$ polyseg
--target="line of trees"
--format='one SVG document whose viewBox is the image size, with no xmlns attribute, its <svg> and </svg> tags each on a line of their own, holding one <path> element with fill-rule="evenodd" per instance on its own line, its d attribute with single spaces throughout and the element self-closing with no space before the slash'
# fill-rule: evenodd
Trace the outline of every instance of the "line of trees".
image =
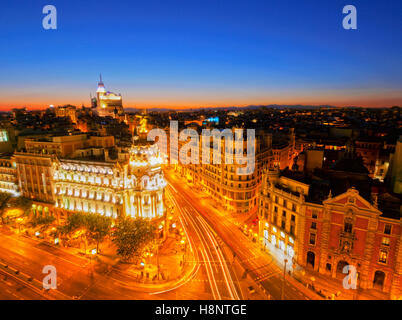
<svg viewBox="0 0 402 320">
<path fill-rule="evenodd" d="M 84 242 L 85 246 L 85 251 L 86 253 L 88 240 L 92 240 L 96 242 L 97 247 L 96 248 L 97 252 L 99 252 L 99 245 L 105 238 L 109 234 L 113 222 L 112 218 L 95 214 L 91 214 L 78 212 L 73 214 L 68 217 L 65 225 L 58 227 L 57 232 L 63 235 L 70 235 L 78 231 L 81 231 L 81 237 Z"/>
<path fill-rule="evenodd" d="M 87 250 L 88 239 L 96 242 L 96 249 L 99 253 L 99 246 L 107 236 L 111 236 L 112 242 L 117 246 L 117 254 L 120 255 L 123 261 L 129 261 L 141 257 L 144 250 L 152 241 L 155 237 L 155 226 L 145 219 L 134 219 L 130 217 L 124 217 L 117 219 L 114 228 L 112 229 L 113 222 L 112 218 L 96 214 L 86 213 L 75 213 L 69 216 L 65 225 L 58 227 L 56 232 L 62 235 L 71 235 L 77 231 L 81 231 L 81 238 L 85 245 L 85 253 Z"/>
<path fill-rule="evenodd" d="M 97 214 L 77 212 L 69 215 L 65 224 L 57 227 L 53 235 L 56 237 L 64 236 L 68 237 L 79 231 L 85 246 L 85 252 L 87 252 L 88 241 L 92 241 L 96 243 L 96 251 L 99 252 L 99 247 L 106 237 L 110 235 L 112 242 L 117 246 L 117 254 L 120 255 L 123 261 L 137 260 L 141 257 L 145 249 L 155 238 L 156 227 L 148 220 L 144 219 L 134 219 L 130 217 L 122 217 L 117 219 L 114 226 L 112 217 L 101 216 Z M 24 215 L 28 214 L 32 205 L 32 201 L 23 197 L 13 198 L 7 193 L 0 193 L 0 215 L 1 221 L 4 225 L 6 208 L 13 207 L 21 209 Z M 39 225 L 50 226 L 55 219 L 52 215 L 38 216 L 33 215 L 30 220 L 30 224 L 34 227 Z"/>
</svg>

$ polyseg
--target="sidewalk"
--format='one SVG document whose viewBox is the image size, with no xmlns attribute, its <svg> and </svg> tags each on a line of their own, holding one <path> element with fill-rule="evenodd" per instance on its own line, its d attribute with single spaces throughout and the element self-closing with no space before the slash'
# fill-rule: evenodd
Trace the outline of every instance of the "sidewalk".
<svg viewBox="0 0 402 320">
<path fill-rule="evenodd" d="M 114 244 L 109 240 L 99 245 L 99 253 L 93 255 L 85 254 L 83 248 L 72 247 L 54 244 L 53 242 L 33 236 L 29 236 L 24 233 L 19 236 L 28 240 L 47 245 L 43 249 L 50 253 L 55 250 L 71 255 L 71 259 L 76 258 L 85 259 L 88 263 L 81 265 L 87 267 L 100 274 L 112 271 L 116 272 L 125 279 L 124 285 L 131 288 L 136 287 L 147 289 L 165 288 L 171 285 L 175 285 L 183 279 L 189 277 L 193 267 L 190 263 L 186 263 L 182 266 L 183 253 L 177 245 L 176 235 L 172 233 L 168 235 L 168 237 L 159 250 L 159 257 L 160 275 L 158 280 L 157 277 L 156 256 L 153 260 L 154 268 L 147 269 L 141 269 L 134 265 L 129 263 L 122 263 L 116 252 Z M 18 236 L 18 234 L 11 228 L 3 226 L 1 232 L 10 236 Z M 186 257 L 187 262 L 196 260 L 189 255 L 192 253 L 188 251 Z M 152 269 L 154 273 L 149 272 L 149 278 L 146 273 Z M 87 249 L 91 247 L 94 245 L 89 245 Z M 50 292 L 50 296 L 55 295 Z M 35 283 L 38 280 L 33 279 Z M 65 295 L 64 299 L 68 298 Z M 141 277 L 141 271 L 143 272 Z"/>
<path fill-rule="evenodd" d="M 336 300 L 389 300 L 389 296 L 387 294 L 374 289 L 357 289 L 357 291 L 351 289 L 347 289 L 343 288 L 342 280 L 337 278 L 333 278 L 319 273 L 315 271 L 306 269 L 308 270 L 304 270 L 305 274 L 303 275 L 296 273 L 295 276 L 300 281 L 309 286 L 310 290 L 312 290 L 311 285 L 312 281 L 311 278 L 314 277 L 314 287 L 316 292 L 321 292 L 325 295 L 332 297 Z"/>
</svg>

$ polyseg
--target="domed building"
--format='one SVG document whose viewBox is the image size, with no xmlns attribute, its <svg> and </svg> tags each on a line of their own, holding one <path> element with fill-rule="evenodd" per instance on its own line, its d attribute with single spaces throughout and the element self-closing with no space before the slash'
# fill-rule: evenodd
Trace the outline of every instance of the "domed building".
<svg viewBox="0 0 402 320">
<path fill-rule="evenodd" d="M 82 212 L 95 213 L 116 218 L 124 216 L 149 219 L 155 222 L 161 230 L 164 225 L 165 212 L 164 201 L 164 189 L 166 184 L 161 167 L 162 157 L 157 145 L 135 135 L 130 149 L 121 151 L 125 157 L 120 157 L 120 160 L 110 160 L 105 157 L 101 159 L 102 155 L 57 159 L 53 164 L 53 173 L 55 206 L 58 210 L 59 218 L 65 219 L 68 215 L 74 212 Z"/>
<path fill-rule="evenodd" d="M 164 189 L 166 185 L 161 168 L 162 158 L 158 148 L 156 144 L 152 144 L 144 139 L 140 139 L 139 137 L 135 137 L 134 143 L 129 152 L 129 162 L 124 168 L 124 189 L 122 193 L 125 214 L 135 218 L 149 218 L 151 219 L 163 217 L 164 213 Z"/>
<path fill-rule="evenodd" d="M 119 115 L 123 115 L 124 111 L 122 103 L 122 98 L 121 94 L 117 94 L 106 90 L 101 76 L 100 75 L 100 80 L 98 83 L 98 87 L 96 93 L 96 97 L 94 101 L 92 101 L 93 106 L 96 108 L 96 112 L 100 117 L 104 117 L 109 116 L 114 118 Z"/>
</svg>

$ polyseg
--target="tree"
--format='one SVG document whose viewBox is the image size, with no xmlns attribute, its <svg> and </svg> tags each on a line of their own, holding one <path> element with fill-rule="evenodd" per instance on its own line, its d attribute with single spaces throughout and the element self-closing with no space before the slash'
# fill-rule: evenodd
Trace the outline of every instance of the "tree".
<svg viewBox="0 0 402 320">
<path fill-rule="evenodd" d="M 51 216 L 37 216 L 39 217 L 34 217 L 31 223 L 32 223 L 32 226 L 35 227 L 38 225 L 43 225 L 48 226 L 55 221 L 55 217 Z"/>
<path fill-rule="evenodd" d="M 97 245 L 97 253 L 99 249 L 99 245 L 108 234 L 110 230 L 112 222 L 112 218 L 103 216 L 96 214 L 87 214 L 78 212 L 80 213 L 75 213 L 69 216 L 65 225 L 58 229 L 61 234 L 69 234 L 76 231 L 81 229 L 82 233 L 81 236 L 85 244 L 85 253 L 87 248 L 87 242 L 88 238 L 94 240 Z"/>
<path fill-rule="evenodd" d="M 85 223 L 87 231 L 89 237 L 95 241 L 96 241 L 97 246 L 96 251 L 98 254 L 99 250 L 99 245 L 109 233 L 111 228 L 112 220 L 110 217 L 107 217 L 95 214 L 89 214 L 86 218 L 86 223 Z"/>
<path fill-rule="evenodd" d="M 86 214 L 82 213 L 78 212 L 80 213 L 75 213 L 69 216 L 68 216 L 66 224 L 57 229 L 60 234 L 62 234 L 67 235 L 80 229 L 82 229 L 83 233 L 82 232 L 81 238 L 84 242 L 85 248 L 85 252 L 86 254 L 87 247 L 86 228 L 85 230 L 86 224 Z"/>
<path fill-rule="evenodd" d="M 11 196 L 10 194 L 6 193 L 0 193 L 0 215 L 2 222 L 3 225 L 4 223 L 4 215 L 6 206 Z"/>
<path fill-rule="evenodd" d="M 126 217 L 118 220 L 116 227 L 116 231 L 114 232 L 112 241 L 116 244 L 117 248 L 117 253 L 121 256 L 124 261 L 128 261 L 134 257 L 139 257 L 146 246 L 148 244 L 154 239 L 154 234 L 155 229 L 153 225 L 147 220 L 143 219 L 134 219 L 130 217 Z"/>
<path fill-rule="evenodd" d="M 29 199 L 24 197 L 16 197 L 12 205 L 23 210 L 25 216 L 26 215 L 27 215 L 32 207 L 32 200 Z"/>
</svg>

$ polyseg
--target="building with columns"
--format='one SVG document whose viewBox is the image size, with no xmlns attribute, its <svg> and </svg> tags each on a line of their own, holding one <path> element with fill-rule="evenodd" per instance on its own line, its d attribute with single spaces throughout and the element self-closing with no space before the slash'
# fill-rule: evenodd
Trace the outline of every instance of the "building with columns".
<svg viewBox="0 0 402 320">
<path fill-rule="evenodd" d="M 342 270 L 347 265 L 355 266 L 358 276 L 358 286 L 363 289 L 376 289 L 388 293 L 393 300 L 402 297 L 402 219 L 400 213 L 400 201 L 386 192 L 379 193 L 379 189 L 371 184 L 369 179 L 364 179 L 364 175 L 342 171 L 315 172 L 315 177 L 300 175 L 288 171 L 268 170 L 263 173 L 262 184 L 259 196 L 259 229 L 260 243 L 265 250 L 269 251 L 281 262 L 287 259 L 289 269 L 294 270 L 298 266 L 316 271 L 330 277 L 342 279 L 346 276 Z M 324 179 L 318 180 L 319 175 Z M 351 185 L 356 185 L 359 189 Z"/>
<path fill-rule="evenodd" d="M 64 216 L 76 211 L 95 213 L 116 218 L 120 216 L 129 216 L 136 218 L 159 219 L 164 217 L 164 189 L 166 185 L 161 168 L 162 161 L 157 146 L 141 140 L 135 140 L 132 147 L 128 151 L 128 156 L 125 161 L 95 161 L 88 159 L 63 159 L 57 160 L 53 163 L 54 171 L 54 183 L 55 205 Z"/>
</svg>

